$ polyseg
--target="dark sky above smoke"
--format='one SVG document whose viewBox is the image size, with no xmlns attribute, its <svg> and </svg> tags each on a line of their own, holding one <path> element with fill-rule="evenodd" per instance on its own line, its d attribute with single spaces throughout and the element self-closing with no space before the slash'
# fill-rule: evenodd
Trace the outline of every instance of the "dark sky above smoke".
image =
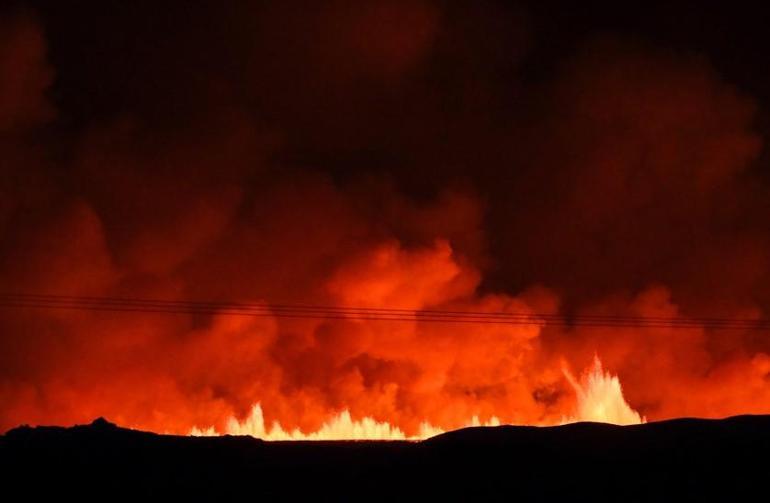
<svg viewBox="0 0 770 503">
<path fill-rule="evenodd" d="M 341 184 L 368 176 L 387 178 L 395 190 L 426 200 L 450 185 L 474 192 L 483 200 L 490 285 L 517 290 L 535 281 L 581 295 L 600 295 L 618 287 L 635 288 L 687 274 L 685 282 L 696 281 L 702 267 L 719 268 L 710 257 L 687 273 L 684 266 L 716 247 L 762 208 L 734 208 L 750 201 L 721 201 L 746 174 L 758 172 L 751 188 L 763 181 L 760 142 L 768 77 L 763 67 L 763 12 L 711 8 L 691 3 L 629 7 L 606 1 L 567 6 L 556 3 L 475 2 L 473 6 L 441 1 L 395 2 L 228 2 L 226 6 L 203 2 L 39 2 L 32 6 L 47 47 L 43 62 L 55 80 L 45 93 L 58 115 L 49 124 L 61 141 L 61 156 L 76 155 L 85 133 L 153 157 L 158 150 L 182 150 L 186 141 L 246 166 L 241 169 L 228 159 L 214 169 L 181 159 L 165 165 L 167 183 L 195 181 L 254 186 L 297 169 L 328 174 Z M 265 138 L 259 156 L 270 167 L 256 175 L 240 146 L 215 143 L 234 142 L 232 130 L 241 132 L 243 148 L 255 148 L 248 134 Z M 70 191 L 88 191 L 91 177 L 62 173 Z M 758 271 L 729 273 L 744 283 L 759 279 Z M 709 211 L 726 204 L 718 223 Z M 128 215 L 115 215 L 116 227 L 123 227 Z M 148 215 L 138 215 L 138 225 L 150 224 Z M 698 171 L 711 178 L 698 184 Z"/>
<path fill-rule="evenodd" d="M 770 93 L 766 28 L 770 10 L 671 2 L 628 6 L 621 2 L 541 2 L 401 0 L 307 2 L 32 0 L 3 8 L 0 18 L 0 290 L 67 294 L 332 303 L 420 308 L 458 305 L 498 311 L 524 304 L 533 310 L 702 316 L 755 316 L 770 311 L 770 169 L 765 151 Z M 755 334 L 700 334 L 667 342 L 652 335 L 544 331 L 533 350 L 532 333 L 519 334 L 527 364 L 511 357 L 481 371 L 472 366 L 490 355 L 465 342 L 428 366 L 405 357 L 407 345 L 383 348 L 348 326 L 234 328 L 219 320 L 138 318 L 127 324 L 94 315 L 1 315 L 0 392 L 12 406 L 0 426 L 23 420 L 66 420 L 109 412 L 158 429 L 172 409 L 184 419 L 171 425 L 179 429 L 243 413 L 259 398 L 283 421 L 310 427 L 329 411 L 357 407 L 350 399 L 363 393 L 358 412 L 411 424 L 423 417 L 451 426 L 438 404 L 406 405 L 441 379 L 448 397 L 475 393 L 467 413 L 504 415 L 518 407 L 528 419 L 559 413 L 560 373 L 542 362 L 564 357 L 581 366 L 605 346 L 609 364 L 624 377 L 631 399 L 650 417 L 683 413 L 718 414 L 725 394 L 706 384 L 729 375 L 764 386 L 770 344 Z M 671 398 L 696 381 L 715 398 L 694 404 Z M 213 362 L 199 356 L 241 344 L 244 351 Z M 146 381 L 157 383 L 158 395 L 140 397 L 127 391 Z M 254 329 L 272 333 L 256 345 L 233 335 Z M 186 366 L 169 374 L 169 353 L 186 356 Z M 633 363 L 638 354 L 665 353 L 654 365 Z M 286 412 L 300 403 L 322 410 L 316 415 Z M 670 377 L 669 387 L 646 387 L 653 375 Z M 71 395 L 87 406 L 61 408 Z M 737 397 L 731 406 L 744 412 L 746 402 Z M 105 382 L 104 373 L 117 368 L 115 381 Z M 770 406 L 760 398 L 754 410 Z"/>
</svg>

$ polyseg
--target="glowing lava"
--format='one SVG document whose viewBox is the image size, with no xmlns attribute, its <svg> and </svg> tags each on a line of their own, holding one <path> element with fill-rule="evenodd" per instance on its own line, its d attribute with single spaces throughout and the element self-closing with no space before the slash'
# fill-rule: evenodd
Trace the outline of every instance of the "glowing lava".
<svg viewBox="0 0 770 503">
<path fill-rule="evenodd" d="M 577 407 L 576 416 L 564 420 L 565 423 L 585 421 L 608 423 L 621 425 L 640 424 L 646 422 L 645 418 L 631 408 L 624 398 L 621 385 L 618 377 L 604 371 L 600 359 L 596 356 L 591 367 L 585 370 L 578 381 L 565 367 L 564 373 L 577 394 Z"/>
<path fill-rule="evenodd" d="M 226 434 L 237 435 L 246 435 L 267 440 L 420 440 L 444 433 L 444 430 L 425 422 L 421 424 L 418 435 L 408 436 L 400 429 L 386 422 L 379 422 L 374 419 L 366 417 L 361 420 L 353 420 L 350 413 L 346 410 L 335 416 L 328 421 L 316 432 L 304 433 L 298 429 L 287 431 L 275 421 L 269 429 L 265 426 L 263 414 L 260 404 L 256 404 L 252 409 L 250 416 L 241 422 L 234 418 L 229 419 L 226 430 Z M 473 417 L 466 426 L 498 426 L 502 423 L 494 417 L 490 421 L 482 423 L 477 417 Z M 190 434 L 194 436 L 214 436 L 218 434 L 213 428 L 202 429 L 194 428 Z"/>
<path fill-rule="evenodd" d="M 287 431 L 278 422 L 274 422 L 270 427 L 266 427 L 261 404 L 255 404 L 249 416 L 242 422 L 233 417 L 229 419 L 224 433 L 234 435 L 246 435 L 267 440 L 421 440 L 443 433 L 443 429 L 424 421 L 420 426 L 418 435 L 408 437 L 401 429 L 386 422 L 381 422 L 369 417 L 358 420 L 354 420 L 346 409 L 329 420 L 315 432 L 305 433 L 298 429 Z M 638 424 L 646 422 L 624 399 L 618 377 L 604 371 L 600 359 L 596 357 L 591 367 L 585 370 L 578 381 L 566 368 L 563 372 L 577 393 L 577 409 L 575 415 L 565 419 L 563 423 L 583 421 L 601 422 L 621 425 Z M 495 416 L 489 422 L 482 422 L 474 415 L 465 426 L 498 426 L 502 423 Z M 220 434 L 212 427 L 203 429 L 193 428 L 190 434 L 194 436 L 214 436 Z"/>
</svg>

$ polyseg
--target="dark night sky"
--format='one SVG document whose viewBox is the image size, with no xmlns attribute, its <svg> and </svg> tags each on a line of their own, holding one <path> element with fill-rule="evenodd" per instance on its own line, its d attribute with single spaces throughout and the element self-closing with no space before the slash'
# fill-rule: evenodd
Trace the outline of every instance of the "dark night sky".
<svg viewBox="0 0 770 503">
<path fill-rule="evenodd" d="M 164 83 L 176 77 L 193 78 L 196 70 L 185 66 L 185 62 L 201 65 L 197 70 L 220 71 L 232 77 L 246 72 L 250 62 L 237 57 L 247 49 L 240 43 L 250 35 L 258 20 L 237 16 L 249 8 L 259 18 L 259 7 L 271 2 L 194 2 L 140 0 L 129 4 L 115 0 L 76 0 L 68 3 L 39 0 L 15 4 L 32 6 L 44 22 L 58 78 L 55 96 L 67 117 L 85 121 L 120 113 L 122 106 L 133 112 L 138 103 L 154 92 L 162 95 Z M 495 17 L 499 14 L 513 16 L 518 29 L 526 32 L 526 49 L 520 71 L 515 75 L 500 73 L 500 79 L 541 78 L 589 38 L 607 34 L 647 41 L 667 47 L 701 54 L 708 58 L 726 78 L 759 99 L 766 100 L 768 76 L 764 64 L 768 50 L 765 31 L 770 14 L 767 8 L 750 2 L 733 4 L 728 8 L 721 2 L 647 2 L 631 5 L 621 2 L 593 1 L 579 2 L 536 2 L 482 1 L 475 8 L 459 7 L 460 2 L 442 2 L 444 9 L 459 14 L 472 9 L 477 17 L 468 19 L 464 28 L 479 37 L 493 36 L 484 24 L 506 24 Z M 521 53 L 522 37 L 514 35 L 504 44 L 492 48 L 504 60 L 506 50 L 511 60 Z M 297 15 L 310 4 L 294 1 L 289 3 Z M 305 37 L 314 43 L 323 44 L 311 34 L 293 32 L 292 36 Z M 136 79 L 153 75 L 152 83 L 143 85 Z"/>
<path fill-rule="evenodd" d="M 538 281 L 563 290 L 565 296 L 603 295 L 617 288 L 640 288 L 651 281 L 672 282 L 676 273 L 658 263 L 628 262 L 627 250 L 609 250 L 617 259 L 611 280 L 600 263 L 584 276 L 564 257 L 522 257 L 524 270 L 504 264 L 513 254 L 505 234 L 530 231 L 523 223 L 510 230 L 510 214 L 529 204 L 518 200 L 511 209 L 504 200 L 539 195 L 531 206 L 565 198 L 558 188 L 568 182 L 558 166 L 562 160 L 532 161 L 562 140 L 548 137 L 554 129 L 553 89 L 566 79 L 564 67 L 594 51 L 590 46 L 605 39 L 622 46 L 616 57 L 623 60 L 630 47 L 663 58 L 705 61 L 719 78 L 752 99 L 758 107 L 752 121 L 756 131 L 765 131 L 768 90 L 765 31 L 768 9 L 687 2 L 630 5 L 620 2 L 432 2 L 438 21 L 419 18 L 425 13 L 407 13 L 404 19 L 358 12 L 340 1 L 328 4 L 289 2 L 279 9 L 274 2 L 129 2 L 109 1 L 37 2 L 33 5 L 44 24 L 57 80 L 50 92 L 60 112 L 54 127 L 67 134 L 128 117 L 156 131 L 151 141 L 163 142 L 163 132 L 176 135 L 180 129 L 206 136 L 223 126 L 211 118 L 239 112 L 280 138 L 281 147 L 271 153 L 278 165 L 320 170 L 344 181 L 365 172 L 384 173 L 401 190 L 418 197 L 432 197 L 448 184 L 474 187 L 488 203 L 486 218 L 494 229 L 486 236 L 495 273 L 485 278 L 491 287 L 518 290 Z M 358 14 L 383 17 L 374 28 L 383 38 L 400 36 L 388 31 L 399 27 L 432 30 L 424 41 L 398 39 L 391 45 L 339 39 Z M 593 255 L 587 228 L 572 246 Z M 749 168 L 765 179 L 766 163 L 763 156 Z M 430 44 L 429 54 L 407 53 L 420 50 L 419 43 Z M 637 120 L 657 121 L 653 102 L 648 116 Z M 523 155 L 533 144 L 532 133 L 544 144 Z M 541 245 L 550 248 L 560 244 L 548 241 Z M 438 23 L 426 28 L 417 25 L 422 22 Z M 601 79 L 601 65 L 592 70 Z"/>
<path fill-rule="evenodd" d="M 352 7 L 347 3 L 277 2 L 204 2 L 36 1 L 29 10 L 41 19 L 56 80 L 47 92 L 57 108 L 57 118 L 49 124 L 64 153 L 79 144 L 72 137 L 120 120 L 135 121 L 151 133 L 144 141 L 161 143 L 181 134 L 207 136 L 221 132 L 227 116 L 240 115 L 281 143 L 270 152 L 280 170 L 291 166 L 326 172 L 344 181 L 365 172 L 382 173 L 410 195 L 430 197 L 447 185 L 471 186 L 487 201 L 486 219 L 495 229 L 486 236 L 498 271 L 487 280 L 514 291 L 541 280 L 554 287 L 575 272 L 570 264 L 555 268 L 555 277 L 548 278 L 554 256 L 539 264 L 528 258 L 526 271 L 512 271 L 500 262 L 510 257 L 509 246 L 494 250 L 503 233 L 530 231 L 507 228 L 510 214 L 529 204 L 523 200 L 508 208 L 502 198 L 534 199 L 532 206 L 564 200 L 559 187 L 569 183 L 560 159 L 539 159 L 553 149 L 565 148 L 556 137 L 561 111 L 554 108 L 556 88 L 568 86 L 574 68 L 615 43 L 612 65 L 639 53 L 690 62 L 703 60 L 716 79 L 735 87 L 758 107 L 751 119 L 755 131 L 764 132 L 768 95 L 765 33 L 767 9 L 688 2 L 628 5 L 620 2 L 473 2 L 415 2 L 412 13 L 403 1 L 392 3 L 390 11 Z M 600 295 L 616 287 L 639 287 L 652 280 L 672 280 L 658 264 L 637 264 L 636 271 L 620 271 L 619 281 L 600 289 Z M 646 115 L 632 120 L 656 121 L 656 102 L 648 103 Z M 766 161 L 762 157 L 748 168 L 764 179 Z M 596 63 L 593 78 L 602 80 L 606 63 Z M 625 250 L 610 252 L 626 263 Z M 592 241 L 588 229 L 575 239 Z M 594 285 L 603 282 L 590 267 Z M 664 71 L 655 64 L 644 72 Z M 76 177 L 64 183 L 84 183 Z M 589 123 L 578 127 L 605 127 Z"/>
</svg>

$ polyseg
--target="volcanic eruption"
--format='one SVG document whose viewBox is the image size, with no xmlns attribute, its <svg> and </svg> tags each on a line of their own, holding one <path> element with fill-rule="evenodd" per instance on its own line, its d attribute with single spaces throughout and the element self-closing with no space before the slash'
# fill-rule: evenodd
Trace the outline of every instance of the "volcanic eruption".
<svg viewBox="0 0 770 503">
<path fill-rule="evenodd" d="M 675 418 L 770 413 L 770 346 L 766 321 L 770 307 L 767 159 L 764 150 L 763 95 L 746 84 L 721 54 L 660 39 L 591 29 L 566 32 L 557 44 L 537 7 L 511 2 L 337 1 L 200 3 L 90 2 L 77 14 L 56 2 L 28 1 L 0 10 L 0 432 L 22 424 L 78 424 L 102 417 L 126 427 L 180 435 L 247 434 L 269 439 L 420 439 L 467 426 L 510 424 L 547 426 L 583 420 L 627 424 Z"/>
</svg>

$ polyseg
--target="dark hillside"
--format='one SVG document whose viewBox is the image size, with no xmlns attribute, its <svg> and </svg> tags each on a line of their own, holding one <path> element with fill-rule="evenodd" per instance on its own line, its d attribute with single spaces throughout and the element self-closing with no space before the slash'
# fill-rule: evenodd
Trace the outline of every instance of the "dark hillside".
<svg viewBox="0 0 770 503">
<path fill-rule="evenodd" d="M 420 443 L 398 442 L 266 442 L 248 437 L 194 438 L 153 434 L 120 428 L 100 419 L 88 426 L 17 428 L 0 437 L 0 459 L 5 487 L 31 497 L 46 495 L 109 498 L 165 496 L 171 498 L 268 500 L 306 498 L 325 500 L 399 499 L 494 499 L 543 501 L 562 497 L 572 501 L 690 500 L 694 499 L 742 500 L 766 490 L 770 450 L 770 416 L 742 416 L 721 420 L 684 419 L 627 427 L 585 423 L 549 428 L 518 427 L 472 428 L 448 433 Z"/>
</svg>

